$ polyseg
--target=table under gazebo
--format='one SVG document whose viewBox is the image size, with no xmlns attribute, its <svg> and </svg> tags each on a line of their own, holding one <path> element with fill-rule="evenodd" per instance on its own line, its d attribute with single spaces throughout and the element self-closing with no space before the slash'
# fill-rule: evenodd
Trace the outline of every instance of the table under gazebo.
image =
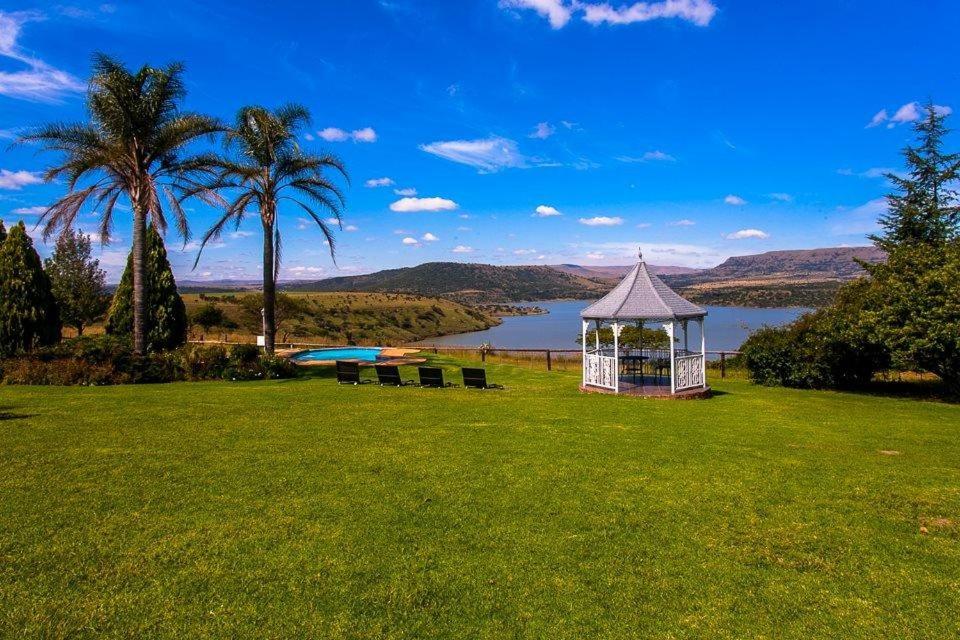
<svg viewBox="0 0 960 640">
<path fill-rule="evenodd" d="M 680 296 L 648 270 L 641 253 L 639 262 L 611 292 L 581 312 L 582 326 L 583 390 L 620 394 L 651 396 L 692 397 L 705 396 L 710 392 L 706 382 L 706 346 L 704 328 L 705 310 Z M 664 347 L 643 345 L 643 329 L 647 323 L 661 324 L 666 333 L 668 345 Z M 628 347 L 620 342 L 623 329 L 633 324 L 638 327 L 639 343 Z M 612 349 L 601 345 L 600 332 L 606 323 L 612 331 Z M 696 324 L 698 330 L 694 337 L 699 337 L 699 351 L 690 351 L 690 324 Z M 592 346 L 588 345 L 588 332 L 592 322 L 596 329 Z M 676 346 L 682 335 L 682 348 Z"/>
</svg>

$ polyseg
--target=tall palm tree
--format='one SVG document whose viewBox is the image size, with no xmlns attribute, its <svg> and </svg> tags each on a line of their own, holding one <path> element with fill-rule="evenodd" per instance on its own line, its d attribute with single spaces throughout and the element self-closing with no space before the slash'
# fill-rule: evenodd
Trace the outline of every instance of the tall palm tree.
<svg viewBox="0 0 960 640">
<path fill-rule="evenodd" d="M 263 331 L 266 353 L 274 352 L 276 328 L 275 315 L 276 283 L 281 257 L 281 236 L 278 222 L 279 206 L 283 201 L 288 201 L 306 213 L 317 225 L 329 244 L 331 258 L 335 257 L 335 243 L 330 224 L 319 212 L 331 213 L 338 227 L 345 202 L 343 191 L 326 176 L 332 171 L 350 182 L 342 161 L 331 155 L 316 155 L 304 152 L 296 142 L 297 130 L 309 123 L 309 112 L 303 106 L 291 104 L 272 111 L 259 106 L 244 107 L 238 112 L 234 126 L 227 131 L 225 139 L 227 153 L 211 162 L 219 167 L 217 179 L 199 188 L 227 190 L 231 195 L 223 214 L 203 237 L 200 252 L 210 240 L 216 240 L 231 221 L 237 229 L 253 207 L 259 213 L 263 232 Z"/>
<path fill-rule="evenodd" d="M 132 243 L 133 285 L 133 345 L 135 353 L 142 354 L 146 351 L 145 237 L 148 221 L 163 234 L 167 226 L 162 200 L 166 199 L 180 233 L 186 242 L 190 231 L 179 197 L 189 188 L 194 195 L 215 197 L 199 186 L 198 178 L 208 174 L 204 156 L 191 156 L 186 153 L 187 146 L 202 136 L 209 136 L 224 129 L 215 119 L 196 114 L 180 112 L 179 105 L 185 94 L 181 64 L 171 64 L 162 68 L 143 66 L 139 71 L 131 72 L 119 62 L 103 54 L 95 54 L 87 101 L 89 123 L 50 124 L 22 137 L 20 141 L 40 143 L 45 150 L 63 153 L 63 161 L 45 171 L 45 180 L 65 179 L 69 192 L 45 211 L 40 220 L 45 238 L 56 231 L 70 228 L 84 205 L 90 204 L 99 214 L 101 243 L 109 242 L 114 210 L 121 196 L 128 199 L 133 218 Z"/>
</svg>

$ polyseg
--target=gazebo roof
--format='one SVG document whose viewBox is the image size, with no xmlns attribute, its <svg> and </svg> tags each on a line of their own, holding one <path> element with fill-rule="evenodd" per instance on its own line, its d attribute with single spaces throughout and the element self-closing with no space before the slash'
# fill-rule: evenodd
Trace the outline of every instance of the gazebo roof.
<svg viewBox="0 0 960 640">
<path fill-rule="evenodd" d="M 632 320 L 656 320 L 701 318 L 707 314 L 706 310 L 688 301 L 673 291 L 655 275 L 650 273 L 641 255 L 640 261 L 611 292 L 582 311 L 580 315 L 585 319 Z"/>
</svg>

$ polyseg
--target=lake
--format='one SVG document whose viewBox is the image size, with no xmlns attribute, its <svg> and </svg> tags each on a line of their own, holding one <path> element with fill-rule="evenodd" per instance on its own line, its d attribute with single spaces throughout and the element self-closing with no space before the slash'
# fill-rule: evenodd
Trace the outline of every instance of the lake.
<svg viewBox="0 0 960 640">
<path fill-rule="evenodd" d="M 549 301 L 545 302 L 525 303 L 518 306 L 538 306 L 550 312 L 544 315 L 505 317 L 502 324 L 487 330 L 432 338 L 418 343 L 422 345 L 443 345 L 476 346 L 489 342 L 494 348 L 535 348 L 580 349 L 577 339 L 580 334 L 580 311 L 588 305 L 590 301 Z M 750 332 L 764 325 L 778 326 L 788 323 L 810 309 L 798 308 L 755 308 L 707 306 L 708 315 L 705 321 L 705 330 L 708 350 L 716 351 L 737 350 Z M 696 336 L 696 329 L 690 330 Z"/>
</svg>

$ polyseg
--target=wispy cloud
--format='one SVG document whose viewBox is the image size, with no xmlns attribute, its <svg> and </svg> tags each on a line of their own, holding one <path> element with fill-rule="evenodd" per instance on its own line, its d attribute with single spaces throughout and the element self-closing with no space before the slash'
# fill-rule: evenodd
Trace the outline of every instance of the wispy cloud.
<svg viewBox="0 0 960 640">
<path fill-rule="evenodd" d="M 395 189 L 394 192 L 397 195 L 407 197 L 413 196 L 417 195 L 417 190 L 414 188 L 403 188 L 401 189 Z"/>
<path fill-rule="evenodd" d="M 21 207 L 13 209 L 10 213 L 17 215 L 24 215 L 28 216 L 41 215 L 47 211 L 48 207 L 46 206 L 30 206 L 28 207 Z"/>
<path fill-rule="evenodd" d="M 591 251 L 595 256 L 591 259 L 608 261 L 609 264 L 624 264 L 624 261 L 636 261 L 638 245 L 642 251 L 645 259 L 652 264 L 683 266 L 700 268 L 714 266 L 726 258 L 727 254 L 708 246 L 678 243 L 653 243 L 617 241 L 618 242 L 585 243 L 570 245 L 575 249 Z"/>
<path fill-rule="evenodd" d="M 585 218 L 581 218 L 577 221 L 581 224 L 588 226 L 617 226 L 622 225 L 624 221 L 622 217 L 595 216 L 597 217 Z"/>
<path fill-rule="evenodd" d="M 696 225 L 695 221 L 688 219 L 681 219 L 676 221 L 668 222 L 668 226 L 683 227 L 688 227 Z"/>
<path fill-rule="evenodd" d="M 630 5 L 615 7 L 606 2 L 598 3 L 582 2 L 578 0 L 500 0 L 499 7 L 509 9 L 525 9 L 532 10 L 547 20 L 553 29 L 561 29 L 570 21 L 575 12 L 579 12 L 585 22 L 595 25 L 603 24 L 622 25 L 661 19 L 679 19 L 687 21 L 698 26 L 708 26 L 718 10 L 711 0 L 663 0 L 659 2 L 636 2 Z"/>
<path fill-rule="evenodd" d="M 563 215 L 555 207 L 546 205 L 539 205 L 535 210 L 534 217 L 553 217 Z"/>
<path fill-rule="evenodd" d="M 866 126 L 866 128 L 873 128 L 885 124 L 888 129 L 896 127 L 898 125 L 914 122 L 920 119 L 923 115 L 924 108 L 918 101 L 913 101 L 902 105 L 891 116 L 886 109 L 882 109 L 873 116 Z M 943 115 L 948 115 L 952 113 L 952 108 L 944 105 L 933 105 L 933 108 L 936 113 Z"/>
<path fill-rule="evenodd" d="M 229 233 L 229 237 L 235 239 L 240 239 L 248 237 L 251 237 L 255 235 L 253 232 L 240 230 Z"/>
<path fill-rule="evenodd" d="M 464 245 L 457 245 L 450 251 L 453 253 L 460 254 L 464 254 L 473 253 L 474 249 L 470 246 Z"/>
<path fill-rule="evenodd" d="M 729 240 L 748 239 L 764 239 L 769 238 L 769 234 L 761 230 L 750 228 L 748 229 L 742 229 L 728 234 L 724 237 Z"/>
<path fill-rule="evenodd" d="M 43 14 L 31 11 L 9 13 L 0 11 L 0 57 L 8 58 L 25 67 L 16 71 L 0 71 L 0 94 L 14 98 L 37 102 L 57 102 L 66 95 L 80 93 L 87 87 L 73 75 L 53 67 L 43 61 L 24 52 L 17 44 L 22 26 L 27 23 L 44 20 Z"/>
<path fill-rule="evenodd" d="M 839 208 L 831 223 L 831 232 L 835 235 L 852 235 L 873 233 L 879 229 L 878 218 L 889 210 L 886 198 L 881 197 L 869 201 L 851 209 Z"/>
<path fill-rule="evenodd" d="M 747 201 L 738 195 L 731 194 L 724 197 L 724 203 L 728 205 L 735 206 L 742 206 L 747 204 Z"/>
<path fill-rule="evenodd" d="M 676 162 L 676 157 L 659 150 L 654 150 L 646 152 L 640 156 L 634 156 L 622 155 L 615 158 L 617 161 L 627 163 L 665 162 Z"/>
<path fill-rule="evenodd" d="M 24 170 L 12 171 L 5 169 L 0 169 L 0 189 L 19 190 L 25 186 L 42 183 L 43 181 L 39 173 Z"/>
<path fill-rule="evenodd" d="M 507 168 L 522 168 L 528 166 L 528 159 L 520 153 L 515 141 L 500 137 L 495 136 L 487 138 L 472 140 L 439 141 L 420 145 L 420 149 L 426 152 L 456 163 L 464 164 L 478 169 L 482 173 L 492 173 Z"/>
<path fill-rule="evenodd" d="M 555 133 L 556 129 L 547 122 L 539 122 L 536 126 L 533 132 L 527 137 L 538 139 L 547 139 Z"/>
<path fill-rule="evenodd" d="M 390 205 L 390 210 L 397 212 L 403 213 L 433 211 L 446 211 L 458 209 L 458 204 L 451 200 L 445 198 L 437 197 L 418 198 L 416 197 L 404 197 Z"/>
<path fill-rule="evenodd" d="M 774 200 L 781 202 L 790 203 L 794 201 L 794 198 L 791 194 L 782 192 L 769 193 L 769 197 Z"/>
<path fill-rule="evenodd" d="M 366 180 L 364 184 L 366 188 L 373 188 L 393 186 L 395 183 L 391 178 L 387 177 L 383 177 L 379 178 L 374 178 Z"/>
</svg>

